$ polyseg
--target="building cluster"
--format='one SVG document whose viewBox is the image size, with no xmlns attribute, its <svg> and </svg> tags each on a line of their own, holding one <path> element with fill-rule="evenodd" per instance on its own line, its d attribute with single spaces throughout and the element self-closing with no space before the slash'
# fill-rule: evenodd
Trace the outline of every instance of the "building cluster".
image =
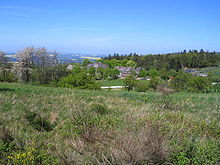
<svg viewBox="0 0 220 165">
<path fill-rule="evenodd" d="M 117 66 L 115 68 L 119 70 L 120 72 L 119 78 L 124 78 L 131 74 L 132 73 L 134 73 L 138 75 L 143 68 L 139 67 L 136 68 L 132 67 Z"/>
<path fill-rule="evenodd" d="M 141 67 L 129 67 L 121 66 L 117 66 L 113 68 L 115 68 L 118 69 L 120 73 L 118 77 L 120 78 L 124 78 L 131 74 L 135 74 L 138 75 L 142 69 L 145 69 Z M 189 73 L 195 76 L 207 77 L 209 75 L 204 73 L 203 73 L 195 69 L 192 69 L 186 68 L 183 70 L 187 73 Z M 88 64 L 87 67 L 88 68 L 92 67 L 97 68 L 109 68 L 109 66 L 100 62 L 93 62 L 95 63 Z M 75 65 L 70 65 L 66 68 L 69 70 L 72 70 L 74 66 Z M 170 77 L 170 79 L 172 79 L 175 77 Z"/>
<path fill-rule="evenodd" d="M 139 67 L 136 68 L 132 67 L 116 66 L 115 68 L 119 70 L 120 73 L 118 77 L 120 78 L 124 78 L 131 74 L 132 73 L 139 74 L 140 72 L 143 68 Z M 87 65 L 88 68 L 92 67 L 97 68 L 101 68 L 99 67 L 104 68 L 108 68 L 109 66 L 105 64 L 101 63 L 95 63 L 97 62 L 90 64 Z"/>
<path fill-rule="evenodd" d="M 195 76 L 207 77 L 208 75 L 209 74 L 202 73 L 202 72 L 195 69 L 190 69 L 186 68 L 184 69 L 186 73 L 189 73 Z"/>
<path fill-rule="evenodd" d="M 142 69 L 145 69 L 141 67 L 133 68 L 135 67 L 133 67 L 115 66 L 117 67 L 113 67 L 117 69 L 118 69 L 120 73 L 118 77 L 120 78 L 124 78 L 133 73 L 137 74 L 138 75 Z M 109 68 L 109 66 L 105 64 L 98 62 L 93 62 L 95 63 L 88 64 L 87 67 L 88 68 L 92 67 L 97 68 Z M 66 68 L 69 70 L 72 70 L 74 66 L 75 65 L 70 65 Z"/>
</svg>

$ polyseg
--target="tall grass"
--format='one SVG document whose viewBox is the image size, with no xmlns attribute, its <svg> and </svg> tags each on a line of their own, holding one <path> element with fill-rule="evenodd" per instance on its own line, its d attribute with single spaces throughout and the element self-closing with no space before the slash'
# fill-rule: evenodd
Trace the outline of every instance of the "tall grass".
<svg viewBox="0 0 220 165">
<path fill-rule="evenodd" d="M 118 91 L 101 91 L 75 90 L 59 88 L 44 87 L 20 84 L 14 84 L 0 83 L 0 138 L 0 163 L 4 164 L 20 164 L 25 161 L 30 164 L 129 164 L 218 164 L 220 160 L 220 101 L 220 95 L 217 93 L 173 93 L 165 96 L 159 92 L 149 91 L 140 93 L 136 92 Z"/>
</svg>

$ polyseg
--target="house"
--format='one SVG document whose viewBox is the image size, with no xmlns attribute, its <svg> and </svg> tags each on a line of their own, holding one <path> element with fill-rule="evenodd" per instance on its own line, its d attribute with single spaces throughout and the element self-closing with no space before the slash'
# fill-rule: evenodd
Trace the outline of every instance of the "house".
<svg viewBox="0 0 220 165">
<path fill-rule="evenodd" d="M 135 74 L 139 74 L 139 72 L 144 68 L 138 67 L 136 69 L 132 67 L 130 67 L 118 66 L 114 67 L 120 71 L 120 75 L 117 77 L 122 78 L 124 78 L 131 74 L 133 72 L 137 73 Z"/>
<path fill-rule="evenodd" d="M 135 69 L 131 67 L 118 66 L 114 67 L 120 71 L 120 73 L 118 77 L 120 78 L 124 78 L 131 74 L 132 69 Z"/>
<path fill-rule="evenodd" d="M 90 64 L 87 65 L 87 68 L 93 67 L 96 68 L 108 68 L 109 66 L 105 64 L 101 63 L 95 63 L 97 62 Z"/>
<path fill-rule="evenodd" d="M 187 73 L 189 73 L 195 76 L 207 77 L 208 75 L 209 74 L 202 73 L 199 71 L 195 69 L 190 69 L 186 68 L 185 71 Z"/>
<path fill-rule="evenodd" d="M 139 74 L 141 70 L 145 69 L 141 67 L 138 67 L 135 69 L 137 74 Z"/>
<path fill-rule="evenodd" d="M 74 65 L 68 65 L 67 68 L 68 70 L 72 70 L 74 67 Z"/>
<path fill-rule="evenodd" d="M 199 76 L 203 77 L 207 77 L 209 75 L 205 73 L 200 73 Z"/>
</svg>

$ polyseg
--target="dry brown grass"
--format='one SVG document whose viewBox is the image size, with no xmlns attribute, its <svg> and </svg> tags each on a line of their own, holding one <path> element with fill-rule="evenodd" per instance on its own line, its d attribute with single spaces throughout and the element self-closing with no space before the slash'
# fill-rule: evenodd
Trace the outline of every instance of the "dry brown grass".
<svg viewBox="0 0 220 165">
<path fill-rule="evenodd" d="M 89 159 L 92 164 L 98 164 L 102 165 L 117 164 L 129 165 L 142 164 L 160 164 L 164 163 L 167 157 L 168 150 L 166 147 L 166 139 L 160 132 L 160 126 L 153 124 L 146 124 L 144 127 L 137 131 L 133 131 L 129 130 L 125 131 L 113 132 L 102 131 L 95 128 L 91 129 L 89 133 L 88 131 L 89 129 L 78 138 L 70 140 L 67 142 L 71 148 L 70 152 L 62 153 L 61 158 L 65 164 L 80 164 L 83 162 L 75 162 L 80 156 L 82 161 L 83 160 Z M 72 157 L 73 159 L 69 159 Z"/>
<path fill-rule="evenodd" d="M 54 112 L 51 112 L 50 115 L 50 121 L 51 123 L 55 123 L 58 117 L 58 113 Z"/>
<path fill-rule="evenodd" d="M 167 150 L 165 144 L 165 137 L 160 133 L 159 126 L 151 124 L 146 124 L 143 128 L 136 132 L 123 132 L 119 138 L 114 142 L 114 146 L 111 150 L 111 153 L 115 163 L 118 164 L 126 164 L 130 165 L 135 164 L 160 164 L 164 162 L 166 157 Z"/>
<path fill-rule="evenodd" d="M 175 90 L 171 88 L 167 85 L 166 84 L 162 84 L 158 86 L 157 89 L 157 90 L 163 94 L 163 95 L 167 95 L 171 94 L 175 92 Z"/>
<path fill-rule="evenodd" d="M 4 126 L 2 127 L 0 127 L 0 139 L 5 143 L 9 143 L 13 141 L 14 139 L 8 129 Z"/>
</svg>

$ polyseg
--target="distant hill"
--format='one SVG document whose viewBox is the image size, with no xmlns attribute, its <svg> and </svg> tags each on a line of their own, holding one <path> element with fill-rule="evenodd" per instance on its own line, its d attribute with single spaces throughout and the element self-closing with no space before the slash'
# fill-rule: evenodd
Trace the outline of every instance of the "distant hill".
<svg viewBox="0 0 220 165">
<path fill-rule="evenodd" d="M 89 55 L 75 54 L 62 54 L 58 56 L 58 57 L 62 64 L 63 63 L 83 63 L 81 62 L 85 59 L 90 59 L 90 61 L 96 61 L 97 59 L 101 59 L 101 58 L 106 56 L 104 55 L 91 55 L 87 54 Z"/>
<path fill-rule="evenodd" d="M 79 54 L 72 54 L 68 53 L 70 54 L 66 53 L 68 54 L 59 54 L 58 56 L 58 60 L 59 58 L 60 62 L 64 64 L 69 63 L 83 63 L 81 62 L 85 59 L 90 59 L 90 61 L 96 61 L 96 60 L 101 58 L 106 56 L 104 55 L 95 55 L 85 54 L 87 55 Z M 16 58 L 15 53 L 8 53 L 5 55 L 9 58 L 11 62 L 15 62 L 16 60 Z"/>
</svg>

